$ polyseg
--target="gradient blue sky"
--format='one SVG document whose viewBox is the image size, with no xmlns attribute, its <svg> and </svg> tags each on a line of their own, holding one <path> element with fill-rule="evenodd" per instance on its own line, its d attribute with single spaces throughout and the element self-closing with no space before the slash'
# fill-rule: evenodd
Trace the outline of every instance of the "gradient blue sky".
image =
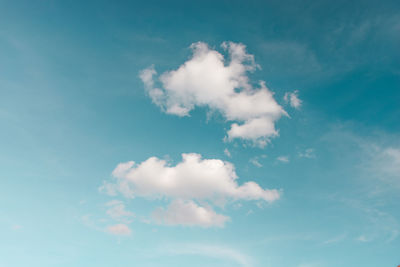
<svg viewBox="0 0 400 267">
<path fill-rule="evenodd" d="M 400 260 L 400 1 L 74 1 L 0 1 L 0 267 L 83 266 L 143 266 L 154 267 L 185 266 L 306 267 L 361 266 L 365 267 L 398 266 Z M 261 68 L 248 75 L 252 82 L 264 79 L 275 100 L 289 113 L 275 122 L 280 134 L 262 148 L 241 140 L 223 141 L 231 123 L 217 112 L 210 116 L 208 107 L 196 107 L 186 118 L 167 114 L 152 102 L 138 73 L 152 64 L 159 74 L 176 69 L 191 57 L 190 45 L 199 41 L 227 56 L 219 45 L 224 41 L 242 43 Z M 221 226 L 167 224 L 154 219 L 154 209 L 169 206 L 172 198 L 111 196 L 99 190 L 103 183 L 114 179 L 111 174 L 119 163 L 134 161 L 139 164 L 151 157 L 166 159 L 172 167 L 181 162 L 181 153 L 199 153 L 205 159 L 218 159 L 232 163 L 238 176 L 238 185 L 252 180 L 263 188 L 280 189 L 280 198 L 274 202 L 238 200 L 211 206 L 214 211 L 230 218 Z M 301 103 L 296 109 L 284 100 L 284 94 L 296 90 Z M 113 231 L 115 225 L 124 225 L 121 231 Z"/>
</svg>

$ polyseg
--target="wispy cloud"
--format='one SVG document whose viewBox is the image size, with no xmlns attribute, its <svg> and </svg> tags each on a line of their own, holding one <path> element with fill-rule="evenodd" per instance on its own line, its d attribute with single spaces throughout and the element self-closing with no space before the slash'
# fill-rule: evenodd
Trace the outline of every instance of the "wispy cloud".
<svg viewBox="0 0 400 267">
<path fill-rule="evenodd" d="M 312 148 L 309 148 L 305 149 L 305 150 L 298 153 L 299 157 L 304 158 L 313 158 L 317 157 L 315 155 L 315 150 Z"/>
<path fill-rule="evenodd" d="M 231 158 L 232 156 L 230 152 L 227 148 L 224 149 L 224 153 L 227 157 Z"/>
<path fill-rule="evenodd" d="M 253 157 L 255 158 L 251 158 L 249 161 L 250 163 L 259 168 L 263 166 L 260 162 L 259 163 L 258 157 Z"/>
<path fill-rule="evenodd" d="M 344 234 L 341 234 L 330 239 L 324 241 L 323 244 L 330 244 L 337 243 L 343 241 L 347 238 L 347 234 L 346 233 L 342 233 Z"/>
<path fill-rule="evenodd" d="M 302 104 L 302 100 L 299 99 L 298 94 L 298 90 L 293 91 L 295 92 L 286 92 L 284 96 L 284 101 L 289 104 L 290 104 L 290 106 L 296 109 L 298 109 L 300 108 Z"/>
<path fill-rule="evenodd" d="M 345 203 L 351 207 L 359 212 L 366 222 L 366 224 L 361 225 L 358 227 L 361 233 L 359 235 L 355 240 L 362 242 L 368 242 L 376 240 L 381 240 L 387 242 L 391 242 L 397 238 L 399 234 L 400 229 L 400 225 L 395 217 L 389 213 L 382 211 L 377 205 L 368 205 L 364 203 L 360 200 L 352 199 L 342 199 L 341 201 Z"/>
<path fill-rule="evenodd" d="M 280 162 L 285 163 L 289 163 L 289 161 L 290 161 L 288 156 L 280 156 L 276 158 L 278 159 L 277 160 Z"/>
<path fill-rule="evenodd" d="M 124 224 L 114 224 L 116 225 L 111 225 L 107 227 L 107 232 L 108 232 L 114 235 L 124 236 L 128 236 L 132 234 L 132 230 L 130 229 L 128 225 Z"/>
</svg>

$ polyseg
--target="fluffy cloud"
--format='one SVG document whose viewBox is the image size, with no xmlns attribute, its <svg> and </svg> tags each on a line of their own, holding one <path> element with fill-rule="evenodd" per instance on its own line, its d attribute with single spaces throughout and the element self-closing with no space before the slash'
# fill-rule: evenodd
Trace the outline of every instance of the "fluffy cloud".
<svg viewBox="0 0 400 267">
<path fill-rule="evenodd" d="M 290 93 L 290 92 L 285 93 L 284 98 L 285 102 L 290 104 L 293 108 L 299 109 L 302 103 L 298 96 L 298 90 L 294 90 L 296 91 Z"/>
<path fill-rule="evenodd" d="M 261 188 L 257 183 L 249 181 L 239 186 L 236 181 L 238 177 L 235 172 L 234 167 L 231 163 L 216 159 L 202 159 L 200 154 L 190 153 L 192 154 L 182 154 L 182 161 L 175 166 L 170 166 L 166 161 L 156 157 L 152 157 L 141 163 L 136 165 L 132 162 L 119 164 L 114 171 L 113 175 L 117 180 L 116 185 L 106 184 L 106 186 L 112 186 L 115 190 L 120 192 L 127 197 L 139 196 L 144 197 L 160 197 L 190 199 L 201 199 L 210 200 L 216 202 L 227 199 L 263 200 L 270 202 L 277 200 L 280 196 L 278 190 L 274 189 L 270 190 Z"/>
<path fill-rule="evenodd" d="M 107 232 L 111 233 L 111 234 L 123 236 L 127 236 L 131 235 L 132 231 L 131 230 L 126 224 L 115 224 L 117 225 L 112 225 L 107 227 Z"/>
<path fill-rule="evenodd" d="M 275 123 L 281 116 L 287 114 L 275 100 L 273 94 L 266 86 L 264 81 L 259 81 L 256 89 L 249 80 L 248 73 L 256 70 L 258 66 L 255 62 L 253 56 L 247 53 L 244 45 L 230 42 L 223 42 L 222 47 L 229 55 L 229 63 L 225 62 L 224 56 L 217 51 L 209 48 L 207 44 L 199 42 L 191 45 L 193 56 L 176 70 L 165 72 L 158 77 L 160 87 L 155 86 L 156 82 L 155 77 L 157 73 L 153 66 L 140 72 L 140 76 L 153 102 L 161 108 L 165 113 L 181 116 L 187 116 L 197 106 L 219 111 L 228 121 L 235 121 L 227 133 L 226 140 L 230 141 L 236 138 L 250 140 L 260 146 L 266 145 L 270 138 L 279 135 L 275 127 Z"/>
<path fill-rule="evenodd" d="M 153 218 L 159 223 L 164 223 L 168 225 L 196 225 L 204 227 L 216 226 L 221 228 L 230 218 L 216 213 L 209 205 L 219 206 L 230 200 L 256 200 L 268 202 L 272 202 L 280 198 L 280 192 L 275 189 L 263 189 L 257 183 L 250 181 L 240 185 L 236 182 L 238 178 L 232 164 L 218 159 L 204 159 L 198 154 L 190 154 L 182 154 L 182 161 L 173 166 L 166 161 L 156 157 L 152 157 L 139 164 L 132 162 L 122 163 L 118 165 L 112 173 L 114 182 L 112 183 L 105 182 L 100 190 L 112 195 L 119 193 L 129 198 L 136 197 L 144 197 L 148 199 L 161 198 L 173 201 L 166 209 L 160 208 L 153 213 Z M 124 205 L 118 201 L 111 201 L 108 205 L 112 208 L 106 212 L 115 219 L 129 218 L 134 215 L 124 209 Z M 202 203 L 201 207 L 198 203 Z"/>
<path fill-rule="evenodd" d="M 179 225 L 192 226 L 211 227 L 215 226 L 219 227 L 223 227 L 225 223 L 230 220 L 229 217 L 222 215 L 218 214 L 213 210 L 209 207 L 202 207 L 198 205 L 192 201 L 185 201 L 180 199 L 176 199 L 170 204 L 167 209 L 160 208 L 156 210 L 153 214 L 154 219 L 159 223 L 163 223 L 169 225 Z"/>
</svg>

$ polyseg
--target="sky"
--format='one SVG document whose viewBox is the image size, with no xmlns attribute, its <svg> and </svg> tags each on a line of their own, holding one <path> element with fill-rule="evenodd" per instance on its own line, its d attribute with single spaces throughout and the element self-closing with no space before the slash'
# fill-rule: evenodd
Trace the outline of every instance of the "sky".
<svg viewBox="0 0 400 267">
<path fill-rule="evenodd" d="M 145 267 L 206 266 L 272 267 L 397 266 L 400 260 L 400 1 L 152 1 L 60 1 L 54 0 L 0 1 L 0 267 L 88 266 L 107 267 L 141 266 Z"/>
</svg>

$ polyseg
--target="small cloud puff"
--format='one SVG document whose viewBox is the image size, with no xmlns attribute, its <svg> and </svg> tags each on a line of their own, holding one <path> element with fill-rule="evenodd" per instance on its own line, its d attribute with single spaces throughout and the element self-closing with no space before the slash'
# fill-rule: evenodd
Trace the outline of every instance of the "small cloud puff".
<svg viewBox="0 0 400 267">
<path fill-rule="evenodd" d="M 286 92 L 284 96 L 284 100 L 285 102 L 290 104 L 293 108 L 298 109 L 301 107 L 302 103 L 298 96 L 298 90 L 293 91 L 295 92 Z"/>
</svg>

